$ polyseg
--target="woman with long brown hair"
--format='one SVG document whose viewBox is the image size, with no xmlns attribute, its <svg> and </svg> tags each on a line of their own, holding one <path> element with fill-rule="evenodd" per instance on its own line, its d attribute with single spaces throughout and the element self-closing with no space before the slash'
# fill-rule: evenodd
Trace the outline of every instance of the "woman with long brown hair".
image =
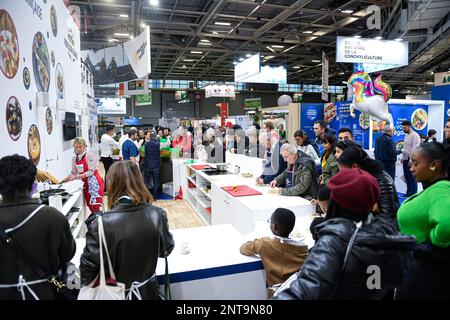
<svg viewBox="0 0 450 320">
<path fill-rule="evenodd" d="M 331 178 L 333 176 L 339 171 L 338 164 L 336 160 L 335 152 L 336 148 L 336 136 L 333 134 L 326 134 L 321 140 L 324 150 L 321 159 L 322 174 L 319 178 L 319 183 L 322 185 L 327 186 L 328 182 Z"/>
<path fill-rule="evenodd" d="M 151 204 L 153 200 L 144 182 L 138 167 L 131 161 L 121 161 L 112 165 L 107 176 L 107 187 L 109 191 L 107 204 L 109 209 L 102 217 L 108 247 L 113 269 L 118 282 L 124 283 L 128 290 L 133 284 L 133 289 L 138 288 L 140 298 L 149 300 L 158 298 L 158 286 L 155 273 L 158 257 L 167 257 L 174 248 L 174 242 L 171 234 L 168 229 L 168 224 L 165 211 Z M 98 233 L 98 221 L 94 220 L 89 226 L 86 238 L 86 245 L 80 264 L 82 284 L 88 285 L 98 276 L 100 268 Z M 104 270 L 108 270 L 107 265 Z"/>
</svg>

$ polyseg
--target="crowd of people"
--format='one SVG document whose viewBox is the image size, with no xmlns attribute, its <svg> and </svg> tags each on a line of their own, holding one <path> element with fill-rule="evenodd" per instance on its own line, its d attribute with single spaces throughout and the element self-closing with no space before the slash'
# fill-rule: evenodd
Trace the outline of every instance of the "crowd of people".
<svg viewBox="0 0 450 320">
<path fill-rule="evenodd" d="M 84 182 L 86 199 L 93 214 L 86 222 L 88 228 L 86 245 L 80 264 L 82 284 L 89 285 L 95 281 L 100 267 L 99 251 L 102 245 L 98 242 L 99 225 L 96 217 L 102 216 L 108 247 L 117 281 L 124 283 L 130 293 L 140 292 L 139 298 L 156 300 L 158 292 L 155 270 L 158 257 L 167 257 L 175 247 L 165 211 L 151 204 L 158 193 L 157 187 L 162 150 L 175 149 L 178 156 L 191 157 L 205 156 L 209 162 L 225 162 L 226 151 L 263 158 L 262 174 L 255 181 L 275 189 L 283 196 L 302 196 L 316 206 L 317 215 L 309 227 L 316 245 L 309 249 L 289 236 L 295 225 L 295 212 L 282 208 L 277 209 L 268 220 L 273 236 L 244 243 L 240 249 L 243 254 L 259 254 L 267 273 L 267 287 L 279 290 L 268 294 L 276 299 L 449 299 L 450 269 L 450 119 L 445 123 L 443 143 L 433 140 L 433 132 L 422 142 L 408 120 L 401 123 L 406 134 L 403 149 L 397 150 L 392 140 L 393 128 L 386 126 L 375 144 L 375 160 L 355 142 L 351 129 L 342 128 L 336 133 L 321 120 L 314 123 L 314 140 L 301 130 L 296 131 L 292 143 L 288 142 L 283 128 L 274 129 L 273 123 L 266 121 L 262 129 L 255 125 L 245 131 L 238 125 L 179 128 L 172 133 L 167 128 L 157 127 L 146 130 L 129 128 L 116 143 L 114 127 L 109 127 L 101 139 L 101 159 L 106 171 L 107 213 L 99 212 L 103 194 L 103 181 L 99 174 L 95 157 L 87 150 L 85 141 L 80 138 L 75 139 L 72 172 L 64 181 L 79 179 Z M 13 154 L 0 159 L 0 193 L 3 199 L 0 205 L 0 254 L 3 258 L 0 267 L 0 299 L 58 299 L 58 289 L 23 258 L 19 252 L 27 252 L 49 277 L 58 273 L 74 256 L 75 245 L 67 219 L 54 208 L 41 205 L 30 197 L 36 177 L 36 168 L 30 159 Z M 400 153 L 407 189 L 407 198 L 401 206 L 395 184 L 395 164 Z M 122 160 L 113 164 L 112 155 L 118 147 Z M 417 183 L 422 183 L 423 191 L 417 192 Z M 290 282 L 279 286 L 289 278 Z"/>
</svg>

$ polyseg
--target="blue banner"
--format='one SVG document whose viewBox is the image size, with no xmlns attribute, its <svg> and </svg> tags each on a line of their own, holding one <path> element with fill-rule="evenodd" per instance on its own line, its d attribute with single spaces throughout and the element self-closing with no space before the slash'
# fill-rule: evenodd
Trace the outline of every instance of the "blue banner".
<svg viewBox="0 0 450 320">
<path fill-rule="evenodd" d="M 313 128 L 314 122 L 318 120 L 322 120 L 324 115 L 323 108 L 323 103 L 301 103 L 300 108 L 300 127 L 308 136 L 314 142 L 315 136 Z"/>
<path fill-rule="evenodd" d="M 335 104 L 337 107 L 337 118 L 335 122 L 337 125 L 336 131 L 339 131 L 340 128 L 348 128 L 352 131 L 354 138 L 355 143 L 359 144 L 365 149 L 369 149 L 370 128 L 370 124 L 369 115 L 362 113 L 358 110 L 354 110 L 355 117 L 350 116 L 350 106 L 351 102 L 336 102 Z"/>
<path fill-rule="evenodd" d="M 444 125 L 449 117 L 450 119 L 450 85 L 445 85 L 447 86 L 438 86 L 432 87 L 431 96 L 432 100 L 441 100 L 445 101 L 444 112 Z"/>
<path fill-rule="evenodd" d="M 397 104 L 388 104 L 389 110 L 393 117 L 395 126 L 395 130 L 394 134 L 393 139 L 396 144 L 398 149 L 402 148 L 405 135 L 403 131 L 401 123 L 406 120 L 411 121 L 412 125 L 412 129 L 419 134 L 427 135 L 428 125 L 428 105 L 419 105 Z M 374 145 L 377 138 L 382 135 L 381 130 L 377 131 L 373 130 L 373 137 Z"/>
</svg>

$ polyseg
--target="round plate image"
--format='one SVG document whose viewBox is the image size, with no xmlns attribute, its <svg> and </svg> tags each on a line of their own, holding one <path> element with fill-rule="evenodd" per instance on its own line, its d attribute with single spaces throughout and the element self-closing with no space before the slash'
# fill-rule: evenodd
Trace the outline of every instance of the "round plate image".
<svg viewBox="0 0 450 320">
<path fill-rule="evenodd" d="M 57 99 L 64 99 L 65 93 L 64 75 L 63 70 L 61 64 L 58 63 L 56 67 L 55 75 L 55 79 L 56 91 Z"/>
<path fill-rule="evenodd" d="M 370 126 L 370 115 L 365 113 L 361 113 L 359 116 L 359 124 L 361 128 L 365 130 L 369 128 Z"/>
<path fill-rule="evenodd" d="M 0 68 L 2 72 L 6 77 L 11 79 L 15 76 L 18 70 L 19 66 L 19 43 L 15 26 L 13 21 L 11 17 L 8 12 L 4 10 L 0 10 Z"/>
<path fill-rule="evenodd" d="M 41 152 L 41 143 L 39 131 L 36 125 L 35 126 L 34 124 L 30 126 L 28 133 L 28 151 L 29 157 L 32 161 L 35 166 L 39 163 Z"/>
<path fill-rule="evenodd" d="M 55 37 L 57 36 L 57 30 L 58 32 L 57 25 L 57 18 L 56 11 L 54 5 L 51 6 L 50 15 L 50 19 L 52 32 Z"/>
<path fill-rule="evenodd" d="M 23 70 L 23 82 L 26 89 L 29 89 L 30 85 L 30 73 L 28 68 L 26 66 Z"/>
<path fill-rule="evenodd" d="M 396 149 L 401 150 L 403 149 L 404 141 L 405 140 L 399 140 L 396 144 Z"/>
<path fill-rule="evenodd" d="M 13 141 L 17 141 L 20 138 L 22 130 L 22 112 L 19 101 L 15 96 L 9 98 L 6 108 L 6 124 L 9 135 Z"/>
<path fill-rule="evenodd" d="M 52 68 L 53 67 L 55 67 L 55 56 L 53 50 L 52 50 L 50 55 L 51 59 Z"/>
<path fill-rule="evenodd" d="M 41 32 L 37 32 L 35 35 L 33 40 L 32 51 L 33 72 L 38 92 L 48 92 L 49 88 L 50 80 L 50 62 L 48 48 L 44 37 Z"/>
<path fill-rule="evenodd" d="M 422 130 L 426 127 L 428 120 L 428 115 L 426 111 L 422 108 L 417 108 L 413 113 L 411 117 L 411 122 L 414 129 L 418 130 Z"/>
<path fill-rule="evenodd" d="M 53 126 L 52 113 L 50 108 L 48 107 L 46 110 L 45 120 L 46 124 L 46 129 L 48 134 L 50 135 L 52 132 Z"/>
</svg>

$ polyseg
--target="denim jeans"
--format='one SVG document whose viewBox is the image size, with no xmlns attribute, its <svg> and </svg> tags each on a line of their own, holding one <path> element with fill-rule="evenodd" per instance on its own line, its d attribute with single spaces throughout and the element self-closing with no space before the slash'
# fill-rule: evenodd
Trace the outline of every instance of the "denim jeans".
<svg viewBox="0 0 450 320">
<path fill-rule="evenodd" d="M 409 169 L 409 157 L 407 160 L 403 160 L 403 166 L 404 176 L 406 181 L 407 189 L 406 195 L 409 196 L 411 196 L 417 193 L 418 186 L 416 181 Z"/>
<path fill-rule="evenodd" d="M 150 181 L 151 175 L 153 178 L 153 183 L 152 194 L 155 199 L 155 201 L 158 194 L 159 180 L 159 173 L 160 169 L 158 168 L 154 169 L 144 168 L 144 181 L 146 186 L 150 189 Z"/>
</svg>

